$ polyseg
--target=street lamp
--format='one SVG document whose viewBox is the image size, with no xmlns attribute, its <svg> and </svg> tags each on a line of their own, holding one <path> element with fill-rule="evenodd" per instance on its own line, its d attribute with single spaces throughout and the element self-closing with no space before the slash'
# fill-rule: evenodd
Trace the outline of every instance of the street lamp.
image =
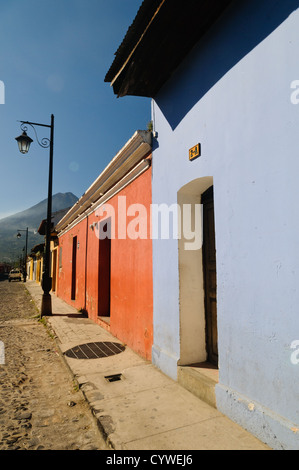
<svg viewBox="0 0 299 470">
<path fill-rule="evenodd" d="M 21 121 L 21 128 L 23 132 L 20 136 L 16 137 L 19 147 L 20 153 L 25 154 L 28 152 L 30 145 L 33 141 L 27 134 L 28 126 L 29 125 L 33 128 L 38 144 L 43 148 L 50 148 L 49 163 L 48 195 L 47 208 L 46 242 L 45 253 L 45 258 L 44 269 L 42 279 L 42 286 L 43 292 L 41 308 L 41 316 L 47 315 L 51 315 L 52 313 L 51 297 L 50 292 L 52 285 L 52 280 L 50 276 L 50 247 L 51 225 L 52 199 L 53 160 L 54 127 L 54 126 L 54 116 L 52 113 L 51 118 L 51 124 L 49 125 L 25 121 Z M 46 138 L 39 140 L 34 126 L 46 127 L 50 129 L 50 139 Z"/>
<path fill-rule="evenodd" d="M 30 145 L 33 141 L 27 134 L 25 130 L 19 137 L 16 137 L 16 139 L 18 143 L 20 152 L 23 154 L 26 154 L 29 150 Z"/>
<path fill-rule="evenodd" d="M 24 278 L 24 282 L 26 282 L 27 272 L 27 268 L 26 264 L 27 258 L 28 238 L 28 228 L 27 226 L 26 230 L 18 229 L 17 237 L 18 239 L 22 236 L 20 232 L 23 231 L 27 232 L 26 233 L 26 237 L 25 252 L 24 270 L 23 275 Z"/>
</svg>

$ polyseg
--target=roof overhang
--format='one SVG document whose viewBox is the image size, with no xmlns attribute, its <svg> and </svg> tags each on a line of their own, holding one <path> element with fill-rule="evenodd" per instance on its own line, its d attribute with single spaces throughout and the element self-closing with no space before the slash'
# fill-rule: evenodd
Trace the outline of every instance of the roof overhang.
<svg viewBox="0 0 299 470">
<path fill-rule="evenodd" d="M 152 148 L 152 135 L 150 131 L 144 131 L 138 130 L 119 152 L 116 155 L 94 182 L 74 205 L 56 225 L 55 229 L 59 234 L 81 220 L 87 215 L 94 211 L 103 202 L 112 197 L 112 190 L 114 193 L 118 183 L 124 180 L 126 176 L 132 172 L 151 152 Z"/>
<path fill-rule="evenodd" d="M 34 254 L 36 254 L 38 252 L 43 252 L 44 250 L 44 248 L 45 244 L 43 243 L 41 244 L 36 245 L 31 249 L 31 253 Z"/>
<path fill-rule="evenodd" d="M 39 227 L 37 231 L 40 235 L 44 235 L 44 236 L 46 235 L 47 225 L 47 219 L 43 219 L 41 222 Z M 51 229 L 52 231 L 53 226 L 53 222 L 51 225 L 52 225 Z"/>
<path fill-rule="evenodd" d="M 115 94 L 121 97 L 127 95 L 154 97 L 191 49 L 215 22 L 233 0 L 187 0 L 183 2 L 175 2 L 171 0 L 144 0 L 136 16 L 123 41 L 115 55 L 115 59 L 110 68 L 105 78 L 105 82 L 110 82 Z"/>
</svg>

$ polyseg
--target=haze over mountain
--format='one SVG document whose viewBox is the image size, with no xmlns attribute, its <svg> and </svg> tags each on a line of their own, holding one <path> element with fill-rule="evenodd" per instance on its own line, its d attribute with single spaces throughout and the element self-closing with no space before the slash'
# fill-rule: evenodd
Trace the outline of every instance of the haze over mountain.
<svg viewBox="0 0 299 470">
<path fill-rule="evenodd" d="M 47 198 L 37 204 L 25 210 L 1 219 L 0 220 L 0 261 L 11 262 L 15 261 L 24 254 L 23 249 L 25 247 L 26 229 L 28 226 L 28 254 L 34 246 L 44 241 L 44 237 L 37 233 L 41 221 L 47 217 Z M 52 213 L 71 207 L 79 199 L 73 194 L 68 192 L 66 193 L 58 193 L 52 196 Z M 16 237 L 18 230 L 21 230 L 21 239 Z"/>
</svg>

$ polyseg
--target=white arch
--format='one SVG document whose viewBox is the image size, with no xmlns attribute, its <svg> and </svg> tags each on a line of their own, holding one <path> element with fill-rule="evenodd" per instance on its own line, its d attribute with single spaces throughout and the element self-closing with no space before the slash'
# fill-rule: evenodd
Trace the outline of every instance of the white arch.
<svg viewBox="0 0 299 470">
<path fill-rule="evenodd" d="M 204 289 L 203 273 L 202 248 L 195 250 L 186 250 L 185 245 L 186 241 L 181 230 L 182 236 L 178 241 L 179 263 L 179 281 L 180 327 L 180 359 L 178 365 L 185 365 L 205 361 L 207 356 L 206 351 L 205 326 Z M 213 183 L 213 177 L 203 177 L 192 180 L 181 188 L 177 194 L 177 199 L 178 203 L 181 207 L 185 204 L 190 204 L 194 206 L 201 203 L 201 196 Z M 201 231 L 202 229 L 202 219 L 201 221 Z"/>
</svg>

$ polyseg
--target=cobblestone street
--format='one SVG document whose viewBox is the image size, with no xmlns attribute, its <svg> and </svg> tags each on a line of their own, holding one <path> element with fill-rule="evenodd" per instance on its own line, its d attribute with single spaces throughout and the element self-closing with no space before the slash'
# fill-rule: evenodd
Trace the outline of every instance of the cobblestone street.
<svg viewBox="0 0 299 470">
<path fill-rule="evenodd" d="M 0 450 L 107 450 L 105 443 L 87 404 L 81 392 L 77 390 L 68 369 L 56 347 L 55 341 L 41 321 L 38 321 L 37 310 L 23 283 L 0 280 L 0 340 L 4 346 L 4 358 L 0 362 Z"/>
</svg>

